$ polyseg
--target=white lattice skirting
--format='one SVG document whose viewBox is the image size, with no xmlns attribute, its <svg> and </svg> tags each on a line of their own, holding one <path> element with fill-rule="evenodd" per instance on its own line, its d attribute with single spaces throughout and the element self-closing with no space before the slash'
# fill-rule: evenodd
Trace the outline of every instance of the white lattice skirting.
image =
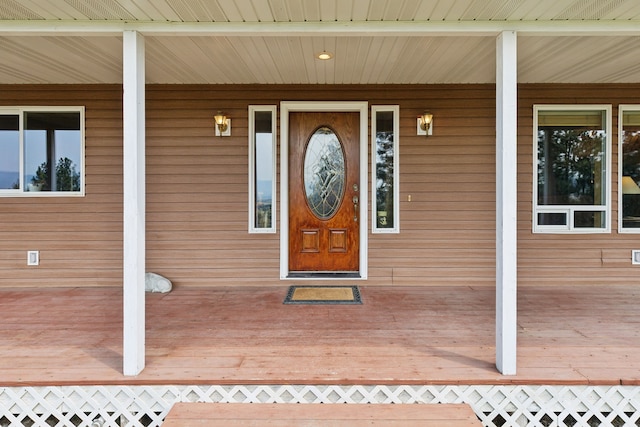
<svg viewBox="0 0 640 427">
<path fill-rule="evenodd" d="M 485 426 L 640 426 L 640 387 L 632 386 L 298 386 L 247 386 L 111 386 L 71 387 L 0 387 L 0 426 L 92 426 L 160 426 L 174 402 L 292 403 L 346 403 L 351 404 L 374 403 L 413 404 L 468 403 Z"/>
</svg>

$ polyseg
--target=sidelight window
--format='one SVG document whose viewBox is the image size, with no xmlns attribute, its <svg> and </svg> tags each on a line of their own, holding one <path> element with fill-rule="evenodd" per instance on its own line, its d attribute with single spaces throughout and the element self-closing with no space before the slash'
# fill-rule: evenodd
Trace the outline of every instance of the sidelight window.
<svg viewBox="0 0 640 427">
<path fill-rule="evenodd" d="M 372 228 L 372 233 L 398 233 L 400 228 L 399 219 L 399 106 L 372 106 L 372 169 L 375 174 L 373 181 L 372 199 L 373 203 Z"/>
<path fill-rule="evenodd" d="M 249 233 L 275 233 L 276 173 L 276 106 L 249 106 Z"/>
<path fill-rule="evenodd" d="M 0 196 L 29 196 L 84 195 L 84 109 L 80 107 L 34 107 L 30 108 L 0 109 Z"/>
</svg>

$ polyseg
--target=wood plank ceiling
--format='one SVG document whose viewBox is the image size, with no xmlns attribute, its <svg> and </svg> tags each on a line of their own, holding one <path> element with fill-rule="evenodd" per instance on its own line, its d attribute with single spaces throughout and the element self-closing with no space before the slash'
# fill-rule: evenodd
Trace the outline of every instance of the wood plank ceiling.
<svg viewBox="0 0 640 427">
<path fill-rule="evenodd" d="M 495 31 L 475 35 L 421 31 L 375 31 L 392 25 L 413 24 L 425 27 L 456 23 L 462 29 L 496 23 L 520 25 L 578 24 L 600 29 L 593 34 L 520 32 L 518 49 L 519 82 L 589 83 L 640 83 L 640 4 L 636 0 L 3 0 L 0 6 L 0 84 L 41 83 L 118 83 L 122 81 L 122 41 L 116 30 L 73 34 L 56 32 L 56 25 L 89 24 L 101 25 L 110 24 L 160 26 L 188 24 L 193 30 L 206 26 L 216 31 L 188 34 L 146 32 L 147 78 L 148 83 L 176 83 L 341 84 L 490 83 L 495 81 Z M 638 32 L 618 32 L 616 24 L 637 24 Z M 314 55 L 324 50 L 334 53 L 333 60 L 319 61 Z M 353 33 L 337 30 L 341 25 L 345 28 L 359 24 L 364 30 Z M 214 26 L 237 24 L 228 33 Z"/>
</svg>

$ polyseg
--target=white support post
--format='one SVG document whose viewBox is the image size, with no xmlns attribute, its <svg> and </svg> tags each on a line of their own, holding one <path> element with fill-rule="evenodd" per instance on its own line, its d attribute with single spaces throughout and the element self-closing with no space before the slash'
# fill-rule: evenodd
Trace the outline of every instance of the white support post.
<svg viewBox="0 0 640 427">
<path fill-rule="evenodd" d="M 496 201 L 496 367 L 504 375 L 516 375 L 517 362 L 517 193 L 517 37 L 514 31 L 504 31 L 497 37 L 496 52 Z"/>
<path fill-rule="evenodd" d="M 130 376 L 138 375 L 144 368 L 145 363 L 145 216 L 145 60 L 143 36 L 135 31 L 123 31 L 123 180 L 124 184 L 123 195 L 123 227 L 124 231 L 123 240 L 124 259 L 123 264 L 123 300 L 124 308 L 123 321 L 124 325 L 123 338 L 123 374 Z"/>
</svg>

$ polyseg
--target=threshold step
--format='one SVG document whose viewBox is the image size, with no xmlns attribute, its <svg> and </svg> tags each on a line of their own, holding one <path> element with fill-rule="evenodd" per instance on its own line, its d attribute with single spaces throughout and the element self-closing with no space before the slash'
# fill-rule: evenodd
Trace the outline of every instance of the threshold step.
<svg viewBox="0 0 640 427">
<path fill-rule="evenodd" d="M 477 427 L 482 425 L 469 405 L 465 404 L 300 404 L 241 403 L 176 403 L 169 412 L 162 426 L 169 427 L 224 426 L 228 427 L 241 426 L 266 426 L 275 427 L 306 426 L 358 427 L 374 425 L 396 427 L 420 426 L 433 427 Z"/>
</svg>

